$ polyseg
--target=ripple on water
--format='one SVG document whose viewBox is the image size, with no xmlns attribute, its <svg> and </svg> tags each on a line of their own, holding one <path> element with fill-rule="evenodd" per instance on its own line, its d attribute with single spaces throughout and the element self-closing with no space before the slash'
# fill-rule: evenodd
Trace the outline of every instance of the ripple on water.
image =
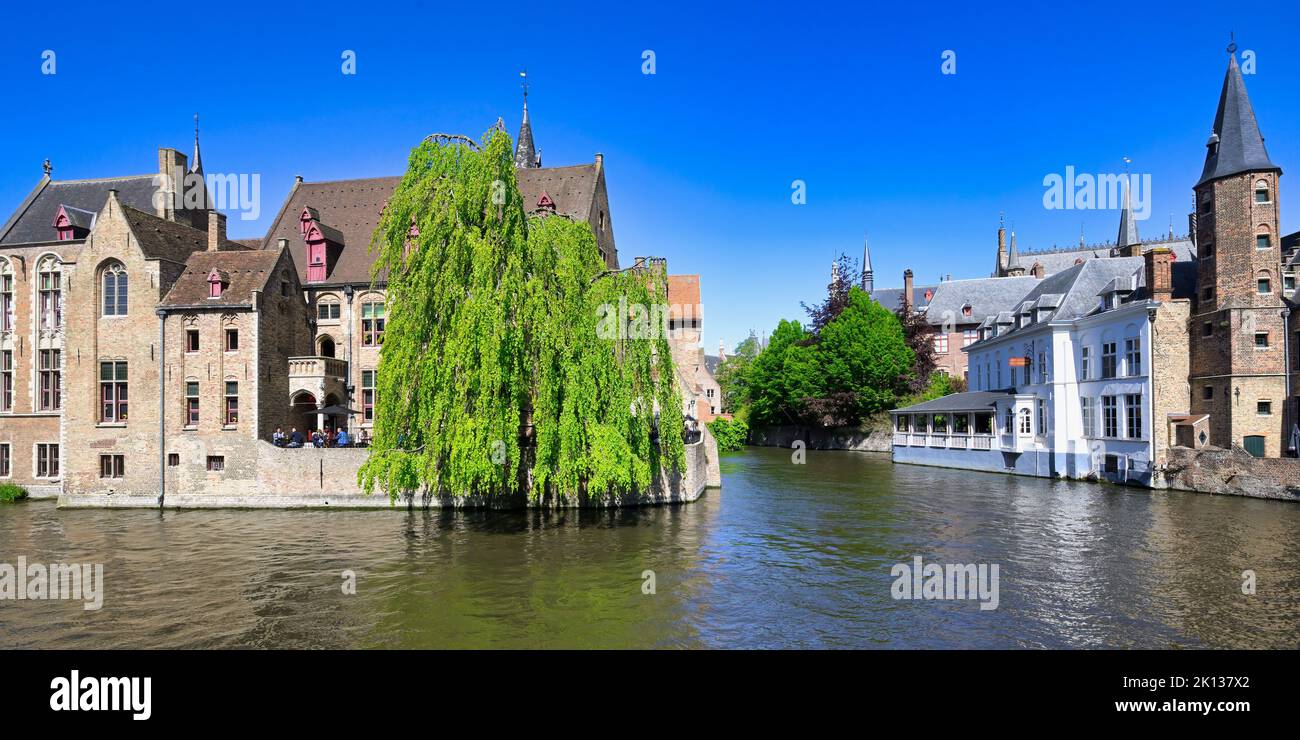
<svg viewBox="0 0 1300 740">
<path fill-rule="evenodd" d="M 1139 490 L 891 464 L 886 456 L 810 451 L 805 465 L 793 465 L 788 450 L 751 449 L 723 459 L 725 486 L 692 505 L 607 512 L 207 511 L 60 511 L 44 501 L 0 507 L 0 562 L 99 562 L 105 565 L 106 597 L 99 613 L 65 602 L 0 602 L 0 647 L 670 647 L 1295 647 L 1300 618 L 1300 506 L 1288 503 Z M 894 601 L 890 568 L 918 555 L 933 563 L 997 563 L 1000 571 L 1000 608 L 981 612 L 974 602 Z M 1260 592 L 1241 595 L 1241 573 L 1254 569 Z M 357 594 L 342 593 L 343 571 L 356 573 Z M 643 594 L 643 571 L 654 571 L 655 594 Z"/>
</svg>

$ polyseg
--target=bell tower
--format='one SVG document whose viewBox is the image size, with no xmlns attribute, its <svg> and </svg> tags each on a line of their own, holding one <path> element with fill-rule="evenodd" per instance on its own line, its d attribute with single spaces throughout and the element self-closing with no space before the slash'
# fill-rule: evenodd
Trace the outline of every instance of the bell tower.
<svg viewBox="0 0 1300 740">
<path fill-rule="evenodd" d="M 1274 457 L 1281 456 L 1284 409 L 1287 398 L 1285 356 L 1286 333 L 1282 289 L 1278 183 L 1282 172 L 1269 158 L 1240 72 L 1233 44 L 1228 47 L 1230 57 L 1207 150 L 1202 175 L 1194 187 L 1196 205 L 1197 289 L 1191 326 L 1191 384 L 1193 412 L 1210 414 L 1210 444 L 1222 447 L 1241 445 L 1253 454 Z"/>
</svg>

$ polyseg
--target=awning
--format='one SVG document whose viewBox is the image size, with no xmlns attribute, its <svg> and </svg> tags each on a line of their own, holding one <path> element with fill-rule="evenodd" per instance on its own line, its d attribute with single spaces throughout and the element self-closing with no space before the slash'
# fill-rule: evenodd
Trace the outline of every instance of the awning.
<svg viewBox="0 0 1300 740">
<path fill-rule="evenodd" d="M 980 391 L 952 394 L 903 408 L 897 409 L 890 412 L 894 414 L 903 413 L 931 413 L 985 411 L 992 411 L 996 401 L 1010 398 L 1013 394 L 1011 389 L 996 391 Z"/>
<path fill-rule="evenodd" d="M 333 405 L 324 407 L 315 411 L 316 414 L 320 414 L 332 416 L 337 415 L 352 415 L 360 413 L 359 411 L 351 409 L 338 405 Z"/>
</svg>

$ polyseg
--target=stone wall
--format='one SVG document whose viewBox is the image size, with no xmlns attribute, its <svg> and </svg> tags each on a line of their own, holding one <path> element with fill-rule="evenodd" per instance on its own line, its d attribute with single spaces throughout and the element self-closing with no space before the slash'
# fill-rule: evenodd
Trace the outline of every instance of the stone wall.
<svg viewBox="0 0 1300 740">
<path fill-rule="evenodd" d="M 823 428 L 799 426 L 781 426 L 752 429 L 749 443 L 758 446 L 791 448 L 796 440 L 804 441 L 807 449 L 829 450 L 833 449 L 880 452 L 890 452 L 892 448 L 892 431 L 888 415 L 868 420 L 858 427 Z"/>
<path fill-rule="evenodd" d="M 1172 447 L 1168 452 L 1168 460 L 1164 475 L 1168 487 L 1199 492 L 1293 501 L 1300 501 L 1300 459 L 1288 458 L 1255 458 L 1240 447 L 1229 449 L 1206 447 L 1198 450 L 1182 447 Z"/>
<path fill-rule="evenodd" d="M 391 508 L 386 494 L 365 495 L 358 483 L 357 472 L 369 453 L 364 449 L 282 449 L 263 441 L 241 444 L 242 456 L 227 455 L 224 472 L 209 471 L 196 461 L 203 458 L 195 451 L 181 453 L 183 465 L 168 468 L 166 508 Z M 686 468 L 679 473 L 660 475 L 644 493 L 584 501 L 580 504 L 552 501 L 530 502 L 469 497 L 405 497 L 398 505 L 464 508 L 514 508 L 525 505 L 552 508 L 579 506 L 594 508 L 688 502 L 697 500 L 715 477 L 719 486 L 716 445 L 711 437 L 686 447 Z M 147 508 L 157 506 L 157 494 L 133 489 L 125 491 L 67 494 L 59 496 L 59 506 L 69 508 Z M 201 445 L 200 439 L 179 444 Z"/>
</svg>

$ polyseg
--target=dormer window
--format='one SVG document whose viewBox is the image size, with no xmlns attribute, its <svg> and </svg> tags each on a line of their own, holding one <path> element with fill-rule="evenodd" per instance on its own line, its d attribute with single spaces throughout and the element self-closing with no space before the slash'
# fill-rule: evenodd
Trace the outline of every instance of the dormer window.
<svg viewBox="0 0 1300 740">
<path fill-rule="evenodd" d="M 93 226 L 95 214 L 91 212 L 67 206 L 61 205 L 56 214 L 53 224 L 59 241 L 67 241 L 85 238 Z"/>
<path fill-rule="evenodd" d="M 225 288 L 229 285 L 229 277 L 220 270 L 214 269 L 208 275 L 207 279 L 209 286 L 209 299 L 216 299 L 222 296 Z"/>
<path fill-rule="evenodd" d="M 973 312 L 973 307 L 969 304 L 964 304 L 961 309 L 962 314 L 967 317 L 972 316 Z"/>
<path fill-rule="evenodd" d="M 338 259 L 343 247 L 343 235 L 335 229 L 321 222 L 315 209 L 305 207 L 300 216 L 300 231 L 306 247 L 307 265 L 307 282 L 321 282 L 326 280 L 332 264 Z"/>
</svg>

